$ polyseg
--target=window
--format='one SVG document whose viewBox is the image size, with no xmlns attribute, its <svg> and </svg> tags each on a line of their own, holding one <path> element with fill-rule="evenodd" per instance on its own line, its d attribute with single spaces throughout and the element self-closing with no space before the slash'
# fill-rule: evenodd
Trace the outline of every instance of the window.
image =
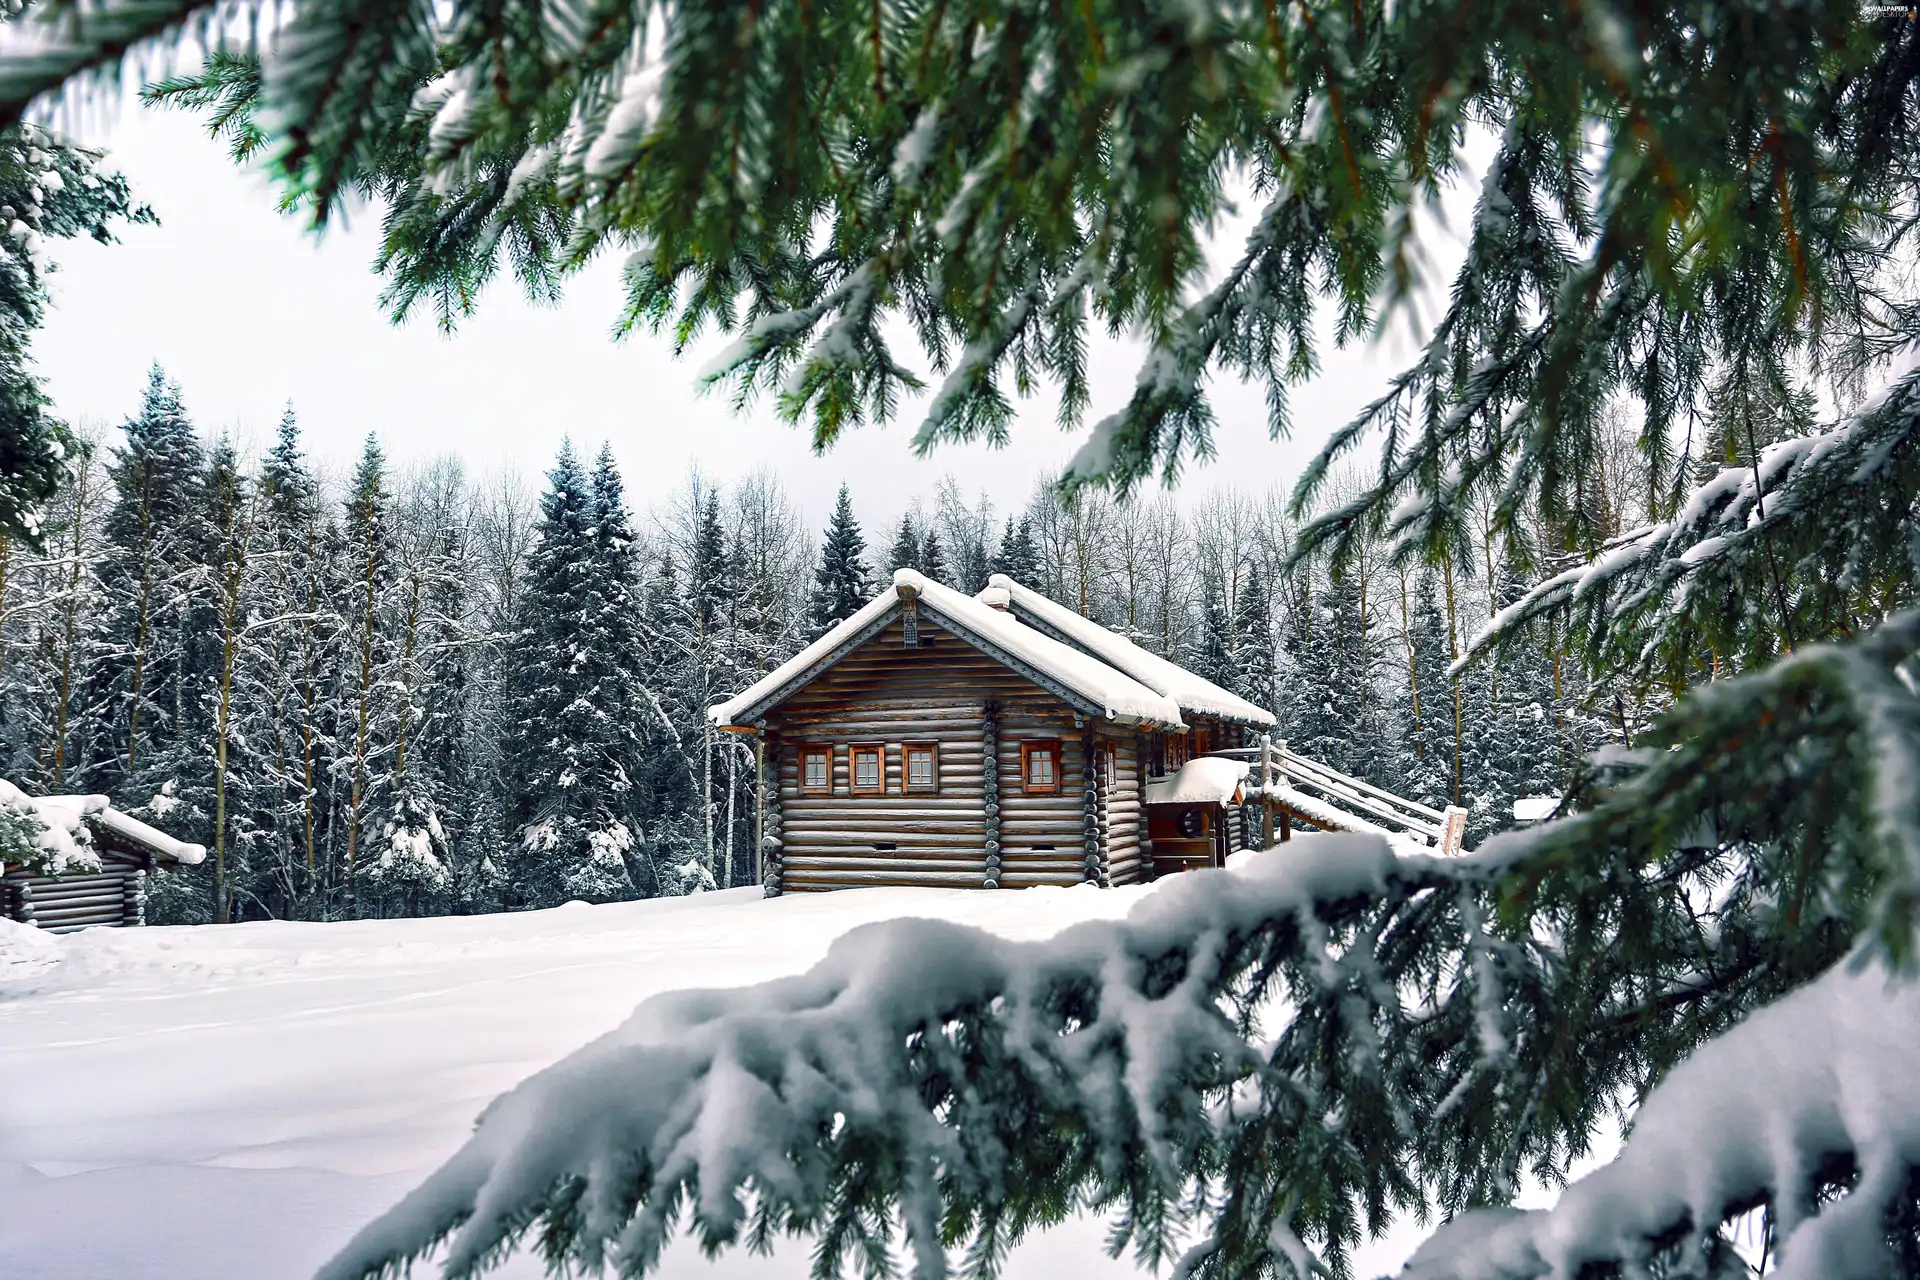
<svg viewBox="0 0 1920 1280">
<path fill-rule="evenodd" d="M 1021 753 L 1024 790 L 1028 794 L 1058 794 L 1060 790 L 1060 746 L 1058 742 L 1031 742 L 1022 744 Z"/>
<path fill-rule="evenodd" d="M 805 793 L 829 794 L 832 784 L 832 749 L 828 746 L 806 746 L 801 749 L 801 790 Z"/>
<path fill-rule="evenodd" d="M 937 792 L 937 747 L 930 743 L 908 743 L 904 748 L 904 789 L 909 792 Z"/>
<path fill-rule="evenodd" d="M 877 745 L 856 745 L 849 750 L 853 793 L 880 794 L 883 790 L 883 759 L 882 748 Z"/>
</svg>

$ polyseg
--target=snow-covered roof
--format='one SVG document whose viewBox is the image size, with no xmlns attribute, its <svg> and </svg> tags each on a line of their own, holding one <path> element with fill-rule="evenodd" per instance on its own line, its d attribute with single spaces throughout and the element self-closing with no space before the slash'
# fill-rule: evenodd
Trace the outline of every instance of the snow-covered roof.
<svg viewBox="0 0 1920 1280">
<path fill-rule="evenodd" d="M 1029 614 L 1043 626 L 1066 637 L 1072 643 L 1152 689 L 1174 700 L 1181 712 L 1220 717 L 1267 728 L 1276 722 L 1273 714 L 1063 606 L 1001 573 L 991 576 L 987 591 L 1005 591 L 1015 612 Z"/>
<path fill-rule="evenodd" d="M 207 852 L 203 845 L 179 840 L 152 826 L 120 810 L 109 808 L 92 815 L 92 820 L 99 826 L 135 842 L 152 848 L 158 856 L 186 865 L 197 865 L 203 862 Z"/>
<path fill-rule="evenodd" d="M 32 796 L 5 779 L 0 779 L 0 805 L 33 813 L 45 828 L 36 841 L 55 871 L 93 857 L 84 847 L 83 823 L 111 832 L 153 852 L 155 856 L 188 865 L 198 865 L 207 856 L 203 845 L 181 841 L 113 807 L 108 796 L 95 794 Z"/>
<path fill-rule="evenodd" d="M 852 639 L 881 622 L 906 596 L 917 596 L 921 606 L 960 632 L 982 641 L 1088 702 L 1108 719 L 1179 727 L 1183 724 L 1177 702 L 1113 665 L 1023 623 L 1013 615 L 905 568 L 896 572 L 890 587 L 740 694 L 708 709 L 714 724 L 737 724 Z"/>
<path fill-rule="evenodd" d="M 1232 800 L 1247 776 L 1250 766 L 1245 762 L 1223 757 L 1208 756 L 1191 759 L 1171 776 L 1148 781 L 1145 786 L 1146 804 L 1203 803 L 1226 804 Z"/>
<path fill-rule="evenodd" d="M 1513 802 L 1513 817 L 1516 822 L 1526 823 L 1542 821 L 1552 816 L 1562 802 L 1558 796 L 1525 796 L 1516 798 Z"/>
</svg>

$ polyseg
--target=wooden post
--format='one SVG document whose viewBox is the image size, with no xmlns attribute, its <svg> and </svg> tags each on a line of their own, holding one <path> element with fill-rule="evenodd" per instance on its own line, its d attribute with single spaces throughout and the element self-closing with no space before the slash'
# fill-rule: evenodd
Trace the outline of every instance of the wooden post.
<svg viewBox="0 0 1920 1280">
<path fill-rule="evenodd" d="M 1291 815 L 1289 811 L 1282 809 L 1279 814 L 1280 828 L 1279 838 L 1281 842 L 1288 842 L 1291 838 Z"/>
<path fill-rule="evenodd" d="M 1445 811 L 1445 819 L 1437 852 L 1440 856 L 1452 856 L 1461 852 L 1468 815 L 1467 809 L 1457 806 L 1448 806 Z"/>
<path fill-rule="evenodd" d="M 764 719 L 756 725 L 755 746 L 755 792 L 754 839 L 755 879 L 765 885 L 765 872 L 766 796 L 765 791 L 766 725 Z"/>
<path fill-rule="evenodd" d="M 1262 849 L 1271 848 L 1275 841 L 1274 799 L 1270 792 L 1274 782 L 1274 756 L 1271 735 L 1262 733 L 1260 748 L 1260 782 L 1262 794 Z"/>
<path fill-rule="evenodd" d="M 770 757 L 772 766 L 770 784 L 764 787 L 763 821 L 764 827 L 759 843 L 762 860 L 761 883 L 765 897 L 779 897 L 783 890 L 782 867 L 782 814 L 780 804 L 780 742 L 777 734 L 769 732 L 763 736 L 763 758 Z"/>
</svg>

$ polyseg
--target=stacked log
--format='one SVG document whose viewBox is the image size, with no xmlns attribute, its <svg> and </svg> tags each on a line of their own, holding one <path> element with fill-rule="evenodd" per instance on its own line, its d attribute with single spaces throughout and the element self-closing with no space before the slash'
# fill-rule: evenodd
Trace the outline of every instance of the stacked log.
<svg viewBox="0 0 1920 1280">
<path fill-rule="evenodd" d="M 1085 728 L 1082 743 L 1082 761 L 1083 793 L 1082 797 L 1084 868 L 1082 878 L 1085 882 L 1099 884 L 1102 879 L 1098 756 L 1093 728 L 1090 724 Z"/>
<path fill-rule="evenodd" d="M 0 903 L 9 917 L 21 923 L 35 925 L 35 909 L 32 886 L 23 873 L 14 873 L 0 883 Z"/>
<path fill-rule="evenodd" d="M 30 894 L 32 922 L 45 929 L 70 929 L 96 925 L 121 925 L 126 909 L 127 883 L 132 877 L 127 871 L 114 871 L 94 875 L 35 879 L 27 889 Z"/>
<path fill-rule="evenodd" d="M 982 731 L 982 760 L 993 764 L 985 769 L 983 777 L 983 810 L 985 817 L 985 834 L 986 874 L 983 882 L 986 889 L 999 888 L 1002 869 L 1000 834 L 1000 779 L 997 764 L 999 757 L 999 725 L 997 704 L 988 699 L 983 708 Z"/>
<path fill-rule="evenodd" d="M 144 925 L 146 893 L 145 886 L 147 871 L 137 868 L 125 877 L 121 923 L 126 927 L 136 927 Z"/>
</svg>

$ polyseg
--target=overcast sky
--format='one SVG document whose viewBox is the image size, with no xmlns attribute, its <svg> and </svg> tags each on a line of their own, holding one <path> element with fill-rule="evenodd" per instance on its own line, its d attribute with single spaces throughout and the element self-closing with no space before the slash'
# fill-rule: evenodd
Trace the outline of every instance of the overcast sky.
<svg viewBox="0 0 1920 1280">
<path fill-rule="evenodd" d="M 537 476 L 569 434 L 586 453 L 611 440 L 639 506 L 683 482 L 693 466 L 723 481 L 760 466 L 775 469 L 812 524 L 821 521 L 844 478 L 871 536 L 950 472 L 969 493 L 985 490 L 1001 510 L 1025 500 L 1037 476 L 1064 463 L 1079 440 L 1056 429 L 1049 399 L 1027 404 L 1008 449 L 946 447 L 924 462 L 908 449 L 917 415 L 853 432 L 824 458 L 812 455 L 805 432 L 781 425 L 767 407 L 736 415 L 722 395 L 701 395 L 697 375 L 720 341 L 676 361 L 664 341 L 642 335 L 617 344 L 609 336 L 621 302 L 616 261 L 603 261 L 573 281 L 560 307 L 532 306 L 509 280 L 493 287 L 477 316 L 448 338 L 428 318 L 393 327 L 377 305 L 380 282 L 369 268 L 377 246 L 377 217 L 370 213 L 319 238 L 276 212 L 264 178 L 237 169 L 189 117 L 126 105 L 79 130 L 83 142 L 103 147 L 161 219 L 160 227 L 131 227 L 114 247 L 78 242 L 57 245 L 54 305 L 34 353 L 59 412 L 70 420 L 116 425 L 136 407 L 148 368 L 156 359 L 180 385 L 190 413 L 204 431 L 227 429 L 259 446 L 291 399 L 316 459 L 338 470 L 349 464 L 369 431 L 402 463 L 455 454 L 475 472 L 511 465 Z M 1187 500 L 1225 484 L 1254 489 L 1289 483 L 1326 434 L 1378 392 L 1390 370 L 1386 351 L 1327 352 L 1322 377 L 1296 392 L 1296 437 L 1276 445 L 1266 437 L 1261 391 L 1231 381 L 1217 388 L 1219 456 L 1182 481 Z M 1095 350 L 1094 415 L 1124 401 L 1135 375 L 1132 352 L 1112 344 Z"/>
</svg>

